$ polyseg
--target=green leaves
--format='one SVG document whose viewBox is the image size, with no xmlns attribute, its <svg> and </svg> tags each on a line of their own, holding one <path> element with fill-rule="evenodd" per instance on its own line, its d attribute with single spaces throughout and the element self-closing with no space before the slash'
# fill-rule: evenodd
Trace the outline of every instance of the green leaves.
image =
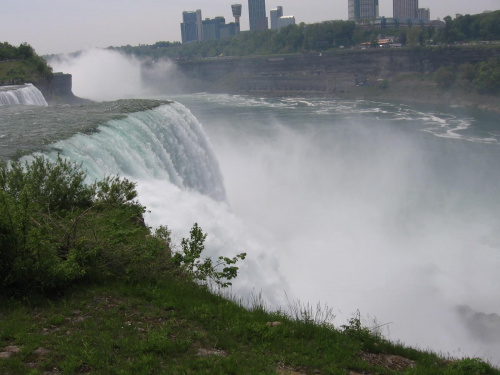
<svg viewBox="0 0 500 375">
<path fill-rule="evenodd" d="M 101 277 L 110 273 L 119 274 L 127 262 L 120 258 L 118 249 L 129 245 L 135 250 L 121 253 L 130 255 L 143 249 L 131 240 L 137 238 L 137 229 L 141 231 L 140 238 L 144 239 L 148 229 L 140 226 L 138 220 L 144 209 L 136 202 L 131 201 L 137 196 L 134 183 L 115 177 L 107 177 L 102 181 L 89 186 L 85 182 L 85 174 L 78 165 L 58 157 L 53 163 L 40 155 L 27 162 L 0 163 L 0 287 L 23 294 L 34 291 L 44 292 L 65 287 L 90 275 Z M 105 258 L 114 259 L 103 268 L 101 264 Z M 112 224 L 118 222 L 117 227 Z"/>
<path fill-rule="evenodd" d="M 233 284 L 228 281 L 237 277 L 238 267 L 234 266 L 239 260 L 245 260 L 246 253 L 239 254 L 232 258 L 220 256 L 215 264 L 210 258 L 200 259 L 202 251 L 204 250 L 204 243 L 206 236 L 196 222 L 191 229 L 189 238 L 183 238 L 181 242 L 182 251 L 174 254 L 172 259 L 175 265 L 184 271 L 189 278 L 199 282 L 206 282 L 210 280 L 220 287 L 224 288 Z"/>
</svg>

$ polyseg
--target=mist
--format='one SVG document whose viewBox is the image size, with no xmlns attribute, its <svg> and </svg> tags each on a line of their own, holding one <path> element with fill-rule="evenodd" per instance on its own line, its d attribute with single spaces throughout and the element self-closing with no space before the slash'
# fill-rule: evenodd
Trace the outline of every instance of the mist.
<svg viewBox="0 0 500 375">
<path fill-rule="evenodd" d="M 480 146 L 467 142 L 445 141 L 421 132 L 412 132 L 375 117 L 353 116 L 335 123 L 316 117 L 308 124 L 298 124 L 307 116 L 301 116 L 300 107 L 292 111 L 300 119 L 295 121 L 278 108 L 267 110 L 268 117 L 247 112 L 235 122 L 200 109 L 198 114 L 213 143 L 225 180 L 229 204 L 251 233 L 265 233 L 266 244 L 279 260 L 279 269 L 294 296 L 303 302 L 315 305 L 318 301 L 328 304 L 337 313 L 336 326 L 342 325 L 359 308 L 367 326 L 384 325 L 382 333 L 391 340 L 400 340 L 411 346 L 439 351 L 452 356 L 480 356 L 499 364 L 500 339 L 484 332 L 499 332 L 498 315 L 500 304 L 498 298 L 499 228 L 497 193 L 500 180 L 491 174 L 497 169 L 494 159 L 486 161 Z"/>
<path fill-rule="evenodd" d="M 351 102 L 316 101 L 301 99 L 269 100 L 224 95 L 166 96 L 187 105 L 200 121 L 209 137 L 223 175 L 228 202 L 217 202 L 191 191 L 181 191 L 165 181 L 142 179 L 138 182 L 139 200 L 152 211 L 147 217 L 149 225 L 167 224 L 179 239 L 187 234 L 191 225 L 197 221 L 207 234 L 207 252 L 212 255 L 248 252 L 248 256 L 231 292 L 247 296 L 260 292 L 272 308 L 286 308 L 286 297 L 315 305 L 320 302 L 332 308 L 337 316 L 334 323 L 338 328 L 359 309 L 366 325 L 383 325 L 382 333 L 389 339 L 422 349 L 430 349 L 452 356 L 482 357 L 500 366 L 500 339 L 491 332 L 499 332 L 500 203 L 497 198 L 500 182 L 498 145 L 463 136 L 455 128 L 471 127 L 474 120 L 461 113 L 455 115 L 388 104 Z M 142 87 L 139 62 L 108 51 L 91 51 L 60 66 L 63 71 L 73 74 L 75 95 L 98 100 L 148 95 L 147 88 Z"/>
<path fill-rule="evenodd" d="M 116 51 L 101 49 L 91 49 L 80 53 L 76 55 L 72 54 L 57 55 L 48 61 L 54 72 L 72 73 L 73 85 L 73 92 L 76 96 L 97 101 L 106 101 L 131 98 L 137 98 L 155 94 L 158 90 L 154 90 L 149 86 L 143 84 L 143 74 L 142 61 L 132 56 L 127 56 Z M 161 77 L 163 84 L 161 88 L 163 92 L 179 92 L 175 82 L 179 77 L 174 64 L 168 60 L 160 60 L 158 61 L 148 61 L 147 68 L 150 80 Z"/>
</svg>

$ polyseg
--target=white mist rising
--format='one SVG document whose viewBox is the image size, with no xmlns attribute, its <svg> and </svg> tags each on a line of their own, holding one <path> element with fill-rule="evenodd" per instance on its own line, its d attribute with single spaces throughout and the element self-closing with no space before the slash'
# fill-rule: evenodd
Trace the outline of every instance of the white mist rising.
<svg viewBox="0 0 500 375">
<path fill-rule="evenodd" d="M 106 101 L 122 99 L 143 97 L 154 92 L 143 84 L 141 62 L 136 57 L 126 56 L 113 50 L 97 49 L 92 50 L 84 51 L 77 55 L 61 55 L 48 61 L 54 72 L 60 72 L 72 74 L 73 82 L 73 92 L 76 96 L 97 101 Z M 167 60 L 151 62 L 148 66 L 149 75 L 163 79 L 165 87 L 169 85 L 169 77 L 175 76 L 175 66 Z"/>
<path fill-rule="evenodd" d="M 498 267 L 500 263 L 496 192 L 498 188 L 494 160 L 484 160 L 480 146 L 468 142 L 444 140 L 377 119 L 358 116 L 345 120 L 316 115 L 308 110 L 275 108 L 262 115 L 262 107 L 251 111 L 243 108 L 237 124 L 225 116 L 202 113 L 202 121 L 210 136 L 224 176 L 228 199 L 235 213 L 279 260 L 279 271 L 287 282 L 294 297 L 314 305 L 320 301 L 335 309 L 338 315 L 337 327 L 359 308 L 364 317 L 370 316 L 385 325 L 383 333 L 393 340 L 401 340 L 409 345 L 436 350 L 455 356 L 481 356 L 498 364 L 500 341 L 479 335 L 480 330 L 470 330 L 474 324 L 487 327 L 478 321 L 466 322 L 459 305 L 471 306 L 475 312 L 500 313 Z M 486 324 L 498 324 L 493 317 Z"/>
</svg>

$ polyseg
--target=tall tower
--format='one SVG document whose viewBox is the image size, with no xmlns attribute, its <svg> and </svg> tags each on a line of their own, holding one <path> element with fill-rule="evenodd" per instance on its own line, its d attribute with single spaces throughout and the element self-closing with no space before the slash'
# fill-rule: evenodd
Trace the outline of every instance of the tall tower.
<svg viewBox="0 0 500 375">
<path fill-rule="evenodd" d="M 407 19 L 411 19 L 418 18 L 418 0 L 393 0 L 393 17 L 396 18 Z"/>
<path fill-rule="evenodd" d="M 232 12 L 232 13 L 235 18 L 235 22 L 237 25 L 237 32 L 241 31 L 240 30 L 240 19 L 242 11 L 242 4 L 233 4 L 232 6 L 231 4 Z"/>
<path fill-rule="evenodd" d="M 268 30 L 268 19 L 266 16 L 265 4 L 265 0 L 248 0 L 249 17 L 250 29 L 251 31 L 258 30 Z"/>
<path fill-rule="evenodd" d="M 378 17 L 379 13 L 379 7 L 378 0 L 348 0 L 348 20 L 355 20 L 374 19 Z"/>
</svg>

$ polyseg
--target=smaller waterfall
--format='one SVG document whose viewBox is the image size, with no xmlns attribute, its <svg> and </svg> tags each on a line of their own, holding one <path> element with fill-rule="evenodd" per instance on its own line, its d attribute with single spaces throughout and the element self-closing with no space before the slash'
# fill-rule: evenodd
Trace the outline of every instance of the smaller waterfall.
<svg viewBox="0 0 500 375">
<path fill-rule="evenodd" d="M 27 84 L 22 86 L 12 86 L 0 87 L 0 106 L 9 105 L 14 105 L 18 104 L 23 105 L 27 105 L 48 106 L 46 101 L 42 94 L 33 84 Z"/>
</svg>

